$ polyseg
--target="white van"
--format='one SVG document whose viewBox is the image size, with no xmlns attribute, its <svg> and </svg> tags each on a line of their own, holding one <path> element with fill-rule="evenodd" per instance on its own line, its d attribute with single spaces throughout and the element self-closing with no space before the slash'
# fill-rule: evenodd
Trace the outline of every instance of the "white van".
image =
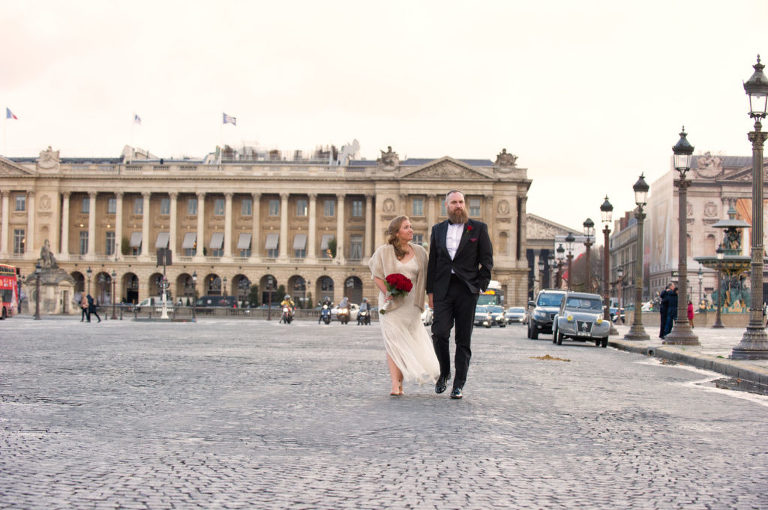
<svg viewBox="0 0 768 510">
<path fill-rule="evenodd" d="M 142 309 L 153 310 L 156 312 L 161 313 L 162 311 L 162 298 L 159 296 L 144 299 L 134 307 L 134 311 L 140 312 Z M 173 304 L 172 299 L 166 298 L 166 308 L 167 312 L 173 312 Z"/>
</svg>

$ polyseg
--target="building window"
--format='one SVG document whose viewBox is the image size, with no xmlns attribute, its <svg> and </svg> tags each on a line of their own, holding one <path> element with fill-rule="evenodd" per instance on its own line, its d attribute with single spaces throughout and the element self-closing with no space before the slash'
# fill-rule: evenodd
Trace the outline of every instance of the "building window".
<svg viewBox="0 0 768 510">
<path fill-rule="evenodd" d="M 325 200 L 324 203 L 324 216 L 327 217 L 331 217 L 335 216 L 335 201 L 333 200 Z"/>
<path fill-rule="evenodd" d="M 469 201 L 469 215 L 472 217 L 480 217 L 481 213 L 481 200 L 478 198 L 471 198 Z"/>
<path fill-rule="evenodd" d="M 25 229 L 14 229 L 13 245 L 14 255 L 20 255 L 24 254 L 25 248 Z"/>
<path fill-rule="evenodd" d="M 15 198 L 15 211 L 20 212 L 24 212 L 26 209 L 26 196 L 22 195 L 16 195 Z"/>
<path fill-rule="evenodd" d="M 412 242 L 415 244 L 419 245 L 423 245 L 424 234 L 420 233 L 414 233 Z"/>
<path fill-rule="evenodd" d="M 111 256 L 115 254 L 116 245 L 115 244 L 115 231 L 106 231 L 106 240 L 105 253 L 107 256 Z"/>
<path fill-rule="evenodd" d="M 362 217 L 363 215 L 363 201 L 361 200 L 353 200 L 352 203 L 352 208 L 351 213 L 352 217 Z"/>
<path fill-rule="evenodd" d="M 170 213 L 170 198 L 162 198 L 161 201 L 160 214 L 163 215 L 169 215 Z"/>
<path fill-rule="evenodd" d="M 138 215 L 143 215 L 143 198 L 135 198 L 134 201 L 133 214 Z"/>
<path fill-rule="evenodd" d="M 222 257 L 223 255 L 223 248 L 212 248 L 211 251 L 211 256 L 216 257 Z"/>
<path fill-rule="evenodd" d="M 279 216 L 280 212 L 280 204 L 279 200 L 275 199 L 271 199 L 269 200 L 268 209 L 268 215 L 271 216 Z"/>
<path fill-rule="evenodd" d="M 90 210 L 90 198 L 86 197 L 82 199 L 81 206 L 81 213 L 88 214 Z"/>
<path fill-rule="evenodd" d="M 362 259 L 362 255 L 363 235 L 351 235 L 350 238 L 349 259 L 354 260 L 358 260 Z"/>
<path fill-rule="evenodd" d="M 302 259 L 306 257 L 306 249 L 300 249 L 296 248 L 298 249 L 294 249 L 294 257 Z"/>
<path fill-rule="evenodd" d="M 305 199 L 300 199 L 302 198 L 296 200 L 296 216 L 299 217 L 306 217 L 307 215 L 307 200 Z"/>
<path fill-rule="evenodd" d="M 187 214 L 191 216 L 196 216 L 197 214 L 197 198 L 190 198 L 187 202 Z"/>
<path fill-rule="evenodd" d="M 250 257 L 251 255 L 251 249 L 249 248 L 245 249 L 240 249 L 239 252 L 239 256 L 242 257 Z"/>
<path fill-rule="evenodd" d="M 440 216 L 447 216 L 447 213 L 445 201 L 441 201 L 440 208 Z"/>
<path fill-rule="evenodd" d="M 268 259 L 269 258 L 277 258 L 279 254 L 279 252 L 278 248 L 273 248 L 275 249 L 268 249 L 266 250 Z"/>
<path fill-rule="evenodd" d="M 248 198 L 244 198 L 241 203 L 241 216 L 252 216 L 252 199 Z"/>
<path fill-rule="evenodd" d="M 225 212 L 225 200 L 222 198 L 217 198 L 214 202 L 214 210 L 213 212 L 214 216 L 224 216 Z"/>
<path fill-rule="evenodd" d="M 412 216 L 424 216 L 424 205 L 423 198 L 414 198 L 412 204 Z"/>
<path fill-rule="evenodd" d="M 107 209 L 107 213 L 110 214 L 116 214 L 117 202 L 116 198 L 113 197 L 108 199 Z"/>
<path fill-rule="evenodd" d="M 84 255 L 88 253 L 88 231 L 79 231 L 79 254 Z"/>
</svg>

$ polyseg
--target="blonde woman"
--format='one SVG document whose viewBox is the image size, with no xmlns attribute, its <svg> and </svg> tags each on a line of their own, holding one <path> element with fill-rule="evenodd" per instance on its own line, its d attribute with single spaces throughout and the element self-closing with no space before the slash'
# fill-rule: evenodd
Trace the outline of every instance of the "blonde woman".
<svg viewBox="0 0 768 510">
<path fill-rule="evenodd" d="M 421 314 L 424 308 L 427 262 L 428 258 L 425 248 L 411 243 L 413 236 L 413 230 L 408 217 L 400 216 L 392 220 L 387 230 L 387 243 L 376 250 L 369 263 L 373 279 L 379 290 L 379 310 L 387 309 L 385 313 L 379 313 L 379 320 L 384 340 L 391 380 L 391 395 L 398 396 L 403 394 L 403 380 L 421 383 L 434 383 L 437 379 L 440 369 L 430 337 L 421 322 Z M 414 287 L 407 295 L 394 298 L 388 294 L 386 276 L 397 273 L 404 275 L 412 281 Z"/>
</svg>

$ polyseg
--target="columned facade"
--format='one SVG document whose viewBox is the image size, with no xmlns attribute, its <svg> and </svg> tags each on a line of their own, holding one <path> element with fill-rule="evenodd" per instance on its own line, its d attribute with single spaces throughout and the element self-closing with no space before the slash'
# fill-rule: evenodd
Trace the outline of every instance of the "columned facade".
<svg viewBox="0 0 768 510">
<path fill-rule="evenodd" d="M 206 160 L 167 161 L 106 159 L 83 164 L 82 159 L 65 160 L 49 149 L 36 158 L 2 159 L 5 178 L 0 191 L 0 261 L 20 267 L 23 274 L 31 274 L 46 239 L 59 265 L 77 281 L 76 295 L 84 289 L 87 267 L 93 267 L 92 283 L 117 272 L 117 300 L 131 302 L 159 294 L 157 283 L 163 268 L 156 265 L 156 248 L 168 246 L 173 252 L 173 264 L 166 269 L 174 298 L 227 292 L 245 296 L 250 285 L 263 285 L 269 275 L 291 295 L 303 297 L 305 306 L 312 307 L 325 294 L 337 302 L 345 294 L 355 303 L 363 297 L 377 298 L 367 263 L 373 251 L 385 241 L 385 230 L 393 217 L 409 215 L 420 243 L 428 244 L 432 225 L 447 219 L 442 209 L 446 191 L 460 189 L 473 201 L 470 216 L 488 223 L 495 254 L 493 276 L 506 291 L 505 304 L 522 304 L 526 301 L 527 279 L 525 201 L 530 183 L 526 171 L 508 160 L 409 159 L 402 161 L 388 157 L 378 161 L 352 160 L 343 165 L 328 165 L 327 160 L 240 160 L 231 163 L 211 164 Z M 336 242 L 335 256 L 330 255 L 331 242 Z"/>
</svg>

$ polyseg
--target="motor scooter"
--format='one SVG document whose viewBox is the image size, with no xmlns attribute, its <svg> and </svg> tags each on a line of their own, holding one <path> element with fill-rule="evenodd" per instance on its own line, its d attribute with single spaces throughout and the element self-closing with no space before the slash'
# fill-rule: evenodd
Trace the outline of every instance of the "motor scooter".
<svg viewBox="0 0 768 510">
<path fill-rule="evenodd" d="M 280 322 L 287 324 L 290 324 L 293 318 L 293 312 L 290 307 L 286 306 L 282 308 L 282 314 Z"/>
<path fill-rule="evenodd" d="M 350 316 L 350 312 L 348 307 L 343 307 L 345 308 L 339 308 L 337 315 L 337 317 L 338 321 L 342 324 L 348 324 L 349 322 Z"/>
<path fill-rule="evenodd" d="M 358 312 L 357 319 L 357 324 L 360 325 L 369 325 L 371 324 L 370 313 L 368 310 L 362 310 Z"/>
<path fill-rule="evenodd" d="M 331 320 L 331 313 L 329 305 L 323 303 L 322 308 L 320 314 L 320 318 L 326 325 L 330 324 Z"/>
</svg>

